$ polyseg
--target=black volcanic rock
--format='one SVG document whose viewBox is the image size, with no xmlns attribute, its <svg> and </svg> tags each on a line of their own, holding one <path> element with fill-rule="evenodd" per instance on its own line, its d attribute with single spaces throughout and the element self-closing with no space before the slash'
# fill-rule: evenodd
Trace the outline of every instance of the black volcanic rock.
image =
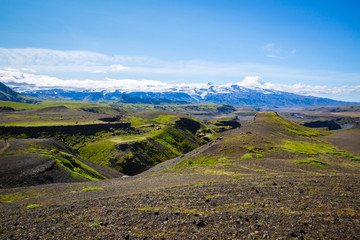
<svg viewBox="0 0 360 240">
<path fill-rule="evenodd" d="M 333 121 L 331 120 L 329 121 L 316 121 L 305 123 L 304 122 L 304 126 L 312 128 L 322 128 L 326 127 L 330 130 L 336 130 L 341 129 L 341 126 Z"/>
<path fill-rule="evenodd" d="M 215 123 L 214 124 L 214 125 L 219 126 L 229 126 L 233 129 L 240 127 L 241 127 L 241 125 L 238 121 L 234 120 L 230 120 L 228 121 L 219 121 Z"/>
</svg>

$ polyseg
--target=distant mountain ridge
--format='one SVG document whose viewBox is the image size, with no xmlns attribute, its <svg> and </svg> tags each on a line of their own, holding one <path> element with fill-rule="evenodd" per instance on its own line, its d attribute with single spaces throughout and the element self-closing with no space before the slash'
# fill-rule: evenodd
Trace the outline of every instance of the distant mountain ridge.
<svg viewBox="0 0 360 240">
<path fill-rule="evenodd" d="M 216 86 L 211 83 L 206 85 L 179 85 L 157 91 L 146 90 L 142 91 L 137 91 L 114 89 L 114 91 L 102 90 L 98 91 L 90 90 L 69 90 L 59 89 L 37 90 L 25 91 L 24 94 L 42 99 L 49 98 L 59 98 L 75 100 L 80 100 L 102 102 L 110 101 L 126 103 L 157 104 L 157 105 L 166 104 L 206 103 L 210 102 L 220 104 L 228 104 L 238 106 L 246 106 L 270 108 L 302 107 L 319 106 L 335 106 L 354 105 L 359 103 L 339 101 L 326 98 L 299 95 L 292 93 L 266 89 L 256 88 L 252 89 L 243 87 L 236 84 L 229 84 Z"/>
<path fill-rule="evenodd" d="M 30 103 L 36 102 L 36 100 L 30 97 L 24 96 L 23 96 L 17 92 L 12 89 L 8 87 L 4 84 L 0 82 L 0 100 L 5 101 L 23 102 Z"/>
</svg>

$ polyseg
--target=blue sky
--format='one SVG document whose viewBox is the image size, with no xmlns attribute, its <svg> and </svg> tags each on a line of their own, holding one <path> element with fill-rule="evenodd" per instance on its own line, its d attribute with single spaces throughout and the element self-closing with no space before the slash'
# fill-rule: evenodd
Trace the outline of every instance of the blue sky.
<svg viewBox="0 0 360 240">
<path fill-rule="evenodd" d="M 23 81 L 31 86 L 43 86 L 49 77 L 53 82 L 75 80 L 82 81 L 89 80 L 98 81 L 104 84 L 108 81 L 129 79 L 141 81 L 146 80 L 160 81 L 168 84 L 185 83 L 203 83 L 212 82 L 216 84 L 237 83 L 251 76 L 255 83 L 265 82 L 274 89 L 292 91 L 296 93 L 313 95 L 360 102 L 360 1 L 321 1 L 288 1 L 254 0 L 248 1 L 204 0 L 124 0 L 120 1 L 106 0 L 64 0 L 60 1 L 36 0 L 0 0 L 0 71 L 0 81 L 16 86 L 10 75 L 25 73 Z"/>
</svg>

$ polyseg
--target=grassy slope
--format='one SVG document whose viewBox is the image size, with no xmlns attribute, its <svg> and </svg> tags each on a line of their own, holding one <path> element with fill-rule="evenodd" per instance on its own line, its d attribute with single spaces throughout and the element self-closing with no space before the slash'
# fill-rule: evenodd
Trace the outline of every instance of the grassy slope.
<svg viewBox="0 0 360 240">
<path fill-rule="evenodd" d="M 189 117 L 183 115 L 166 113 L 161 111 L 149 111 L 134 115 L 128 118 L 133 126 L 141 127 L 142 133 L 134 135 L 125 135 L 105 137 L 103 139 L 87 144 L 79 149 L 80 155 L 98 164 L 115 167 L 118 170 L 127 174 L 133 174 L 146 169 L 151 166 L 188 152 L 205 143 L 204 141 L 188 132 L 183 132 L 175 128 L 175 122 L 181 117 Z M 119 144 L 126 145 L 126 150 L 118 150 L 115 146 Z"/>
<path fill-rule="evenodd" d="M 360 170 L 359 159 L 357 155 L 338 149 L 327 142 L 325 136 L 329 135 L 330 131 L 320 131 L 305 127 L 286 120 L 274 113 L 266 112 L 256 114 L 256 120 L 247 126 L 231 132 L 225 135 L 223 140 L 217 143 L 209 149 L 206 153 L 184 160 L 177 165 L 162 173 L 165 174 L 173 174 L 177 172 L 191 171 L 195 173 L 204 172 L 211 174 L 227 175 L 236 178 L 244 174 L 251 175 L 255 173 L 268 174 L 282 174 L 287 173 L 302 174 L 306 173 L 311 174 L 337 174 L 345 172 L 352 174 L 358 174 Z"/>
</svg>

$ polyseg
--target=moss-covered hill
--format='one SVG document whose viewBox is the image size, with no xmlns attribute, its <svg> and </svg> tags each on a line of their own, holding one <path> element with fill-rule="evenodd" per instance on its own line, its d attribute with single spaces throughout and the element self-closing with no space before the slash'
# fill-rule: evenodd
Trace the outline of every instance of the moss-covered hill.
<svg viewBox="0 0 360 240">
<path fill-rule="evenodd" d="M 0 113 L 0 137 L 10 139 L 48 138 L 56 140 L 74 149 L 74 152 L 84 159 L 88 159 L 98 165 L 115 168 L 116 170 L 129 175 L 134 175 L 148 169 L 157 164 L 188 152 L 206 143 L 215 139 L 214 133 L 240 126 L 238 122 L 224 121 L 213 121 L 206 126 L 190 116 L 173 112 L 155 111 L 128 112 L 116 105 L 61 101 L 45 101 L 38 104 L 32 104 L 8 102 L 0 102 L 13 111 L 5 110 Z M 235 110 L 230 106 L 221 106 L 212 104 L 190 105 L 180 107 L 172 106 L 174 111 L 190 109 L 194 111 L 227 112 Z M 112 123 L 104 122 L 104 119 L 115 119 Z"/>
<path fill-rule="evenodd" d="M 336 174 L 341 173 L 358 174 L 360 171 L 360 157 L 354 154 L 339 149 L 332 145 L 326 141 L 326 136 L 331 135 L 330 131 L 313 129 L 302 126 L 287 120 L 272 112 L 260 112 L 256 116 L 254 121 L 244 127 L 225 133 L 221 141 L 217 141 L 204 152 L 199 155 L 186 158 L 181 162 L 160 174 L 169 174 L 175 172 L 205 172 L 221 174 L 236 178 L 242 175 L 261 174 L 282 174 L 286 173 L 303 174 L 307 173 L 311 174 L 315 173 Z"/>
<path fill-rule="evenodd" d="M 88 142 L 78 148 L 80 155 L 98 164 L 112 167 L 123 173 L 130 175 L 134 175 L 146 170 L 157 164 L 191 151 L 209 141 L 215 139 L 213 131 L 195 119 L 187 116 L 176 114 L 171 114 L 159 111 L 153 112 L 144 112 L 132 116 L 130 120 L 136 129 L 128 134 L 113 134 L 110 136 L 102 138 L 92 142 Z"/>
</svg>

